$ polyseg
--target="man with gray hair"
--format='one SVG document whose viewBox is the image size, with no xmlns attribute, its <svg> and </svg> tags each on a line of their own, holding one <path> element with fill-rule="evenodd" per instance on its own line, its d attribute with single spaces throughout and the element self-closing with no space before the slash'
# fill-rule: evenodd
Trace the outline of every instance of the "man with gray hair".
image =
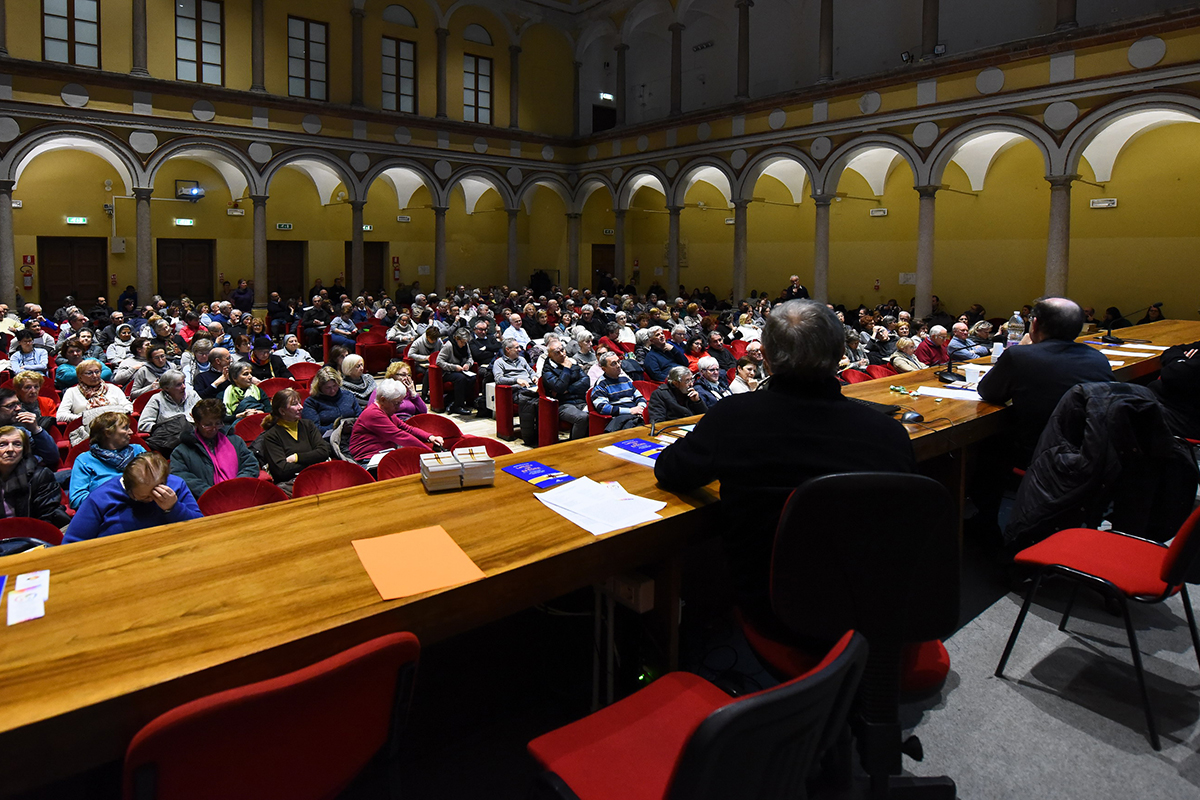
<svg viewBox="0 0 1200 800">
<path fill-rule="evenodd" d="M 736 591 L 743 603 L 766 608 L 768 576 L 775 525 L 789 493 L 808 479 L 832 473 L 866 471 L 913 472 L 916 462 L 907 432 L 898 421 L 844 398 L 835 375 L 844 347 L 844 327 L 824 304 L 799 298 L 775 306 L 766 319 L 762 342 L 764 359 L 772 377 L 765 389 L 727 397 L 708 410 L 690 434 L 666 448 L 656 461 L 655 475 L 661 485 L 673 491 L 689 491 L 718 480 L 727 524 L 722 526 Z"/>
</svg>

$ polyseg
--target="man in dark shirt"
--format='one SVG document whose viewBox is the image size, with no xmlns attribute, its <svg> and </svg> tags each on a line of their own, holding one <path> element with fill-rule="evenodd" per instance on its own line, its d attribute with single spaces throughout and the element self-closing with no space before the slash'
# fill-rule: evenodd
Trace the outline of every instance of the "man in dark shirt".
<svg viewBox="0 0 1200 800">
<path fill-rule="evenodd" d="M 809 300 L 792 300 L 775 307 L 768 316 L 763 334 L 763 354 L 772 377 L 766 389 L 727 397 L 707 411 L 690 434 L 666 448 L 656 461 L 655 476 L 664 487 L 677 491 L 693 490 L 719 479 L 727 550 L 737 592 L 744 604 L 761 605 L 767 598 L 768 576 L 775 525 L 789 493 L 810 478 L 833 473 L 865 471 L 913 472 L 916 462 L 908 434 L 898 421 L 843 398 L 835 375 L 844 348 L 844 327 L 824 304 Z"/>
<path fill-rule="evenodd" d="M 806 299 L 810 296 L 807 288 L 802 285 L 797 275 L 792 275 L 789 280 L 789 284 L 784 291 L 783 295 L 786 300 L 797 299 Z"/>
<path fill-rule="evenodd" d="M 568 356 L 563 342 L 559 340 L 550 343 L 542 377 L 545 394 L 557 400 L 560 420 L 572 426 L 570 438 L 574 440 L 588 436 L 589 422 L 586 407 L 586 394 L 590 386 L 590 380 L 585 371 Z"/>
<path fill-rule="evenodd" d="M 214 347 L 210 352 L 209 360 L 210 369 L 196 374 L 193 380 L 193 388 L 201 399 L 220 398 L 230 383 L 228 376 L 228 368 L 232 360 L 229 351 L 222 347 Z"/>
</svg>

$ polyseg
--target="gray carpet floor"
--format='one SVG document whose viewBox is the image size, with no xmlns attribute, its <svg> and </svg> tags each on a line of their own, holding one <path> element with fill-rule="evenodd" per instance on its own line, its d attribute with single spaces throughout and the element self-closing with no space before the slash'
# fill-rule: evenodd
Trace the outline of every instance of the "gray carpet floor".
<svg viewBox="0 0 1200 800">
<path fill-rule="evenodd" d="M 1044 584 L 1030 611 L 1002 679 L 993 675 L 1023 598 L 1015 593 L 1003 597 L 946 641 L 953 671 L 939 696 L 903 707 L 904 723 L 920 737 L 926 754 L 924 762 L 905 761 L 915 775 L 950 775 L 964 800 L 1023 798 L 1098 800 L 1105 798 L 1197 799 L 1200 795 L 1200 675 L 1179 596 L 1157 606 L 1135 606 L 1133 615 L 1163 749 L 1157 754 L 1150 746 L 1122 618 L 1107 614 L 1096 595 L 1081 591 L 1066 633 L 1057 628 L 1066 599 L 1064 582 Z"/>
</svg>

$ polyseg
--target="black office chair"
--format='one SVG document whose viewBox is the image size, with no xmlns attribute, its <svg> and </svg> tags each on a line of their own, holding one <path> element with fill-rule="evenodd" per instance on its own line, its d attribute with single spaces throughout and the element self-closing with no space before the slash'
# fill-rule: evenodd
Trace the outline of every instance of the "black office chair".
<svg viewBox="0 0 1200 800">
<path fill-rule="evenodd" d="M 945 487 L 926 476 L 891 473 L 847 473 L 811 479 L 792 493 L 782 512 L 775 539 L 771 571 L 771 607 L 779 623 L 805 642 L 833 642 L 848 628 L 864 634 L 871 649 L 852 720 L 863 768 L 871 778 L 871 797 L 954 798 L 955 786 L 951 778 L 900 778 L 902 753 L 920 760 L 923 751 L 915 736 L 903 741 L 898 713 L 902 652 L 908 643 L 939 639 L 955 631 L 959 614 L 960 556 L 955 507 Z M 905 505 L 905 524 L 845 525 L 845 509 L 854 509 L 866 520 L 886 519 L 900 497 Z"/>
</svg>

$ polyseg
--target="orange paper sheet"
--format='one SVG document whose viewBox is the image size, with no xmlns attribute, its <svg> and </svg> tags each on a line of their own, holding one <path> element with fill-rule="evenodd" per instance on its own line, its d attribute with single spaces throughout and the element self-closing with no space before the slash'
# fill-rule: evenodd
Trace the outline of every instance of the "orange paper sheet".
<svg viewBox="0 0 1200 800">
<path fill-rule="evenodd" d="M 369 576 L 384 600 L 396 599 L 463 584 L 486 576 L 440 525 L 367 539 L 355 540 L 352 543 Z"/>
</svg>

